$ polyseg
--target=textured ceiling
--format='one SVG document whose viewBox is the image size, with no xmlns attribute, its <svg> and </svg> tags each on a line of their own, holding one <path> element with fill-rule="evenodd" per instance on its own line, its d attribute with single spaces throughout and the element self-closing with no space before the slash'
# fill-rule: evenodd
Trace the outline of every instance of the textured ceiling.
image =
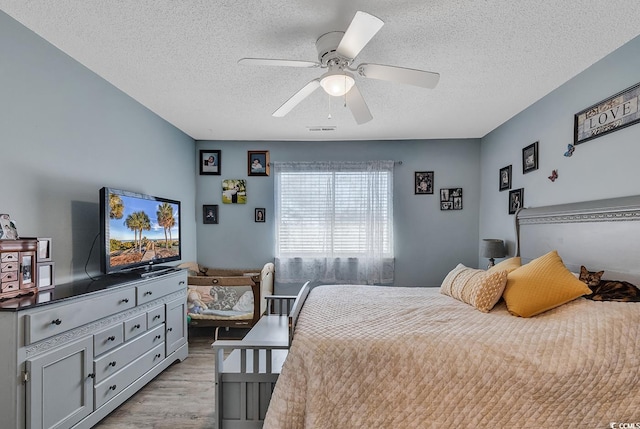
<svg viewBox="0 0 640 429">
<path fill-rule="evenodd" d="M 524 0 L 353 0 L 258 0 L 0 0 L 0 9 L 192 137 L 199 140 L 324 140 L 476 138 L 484 135 L 623 44 L 640 34 L 640 3 L 636 0 Z M 353 63 L 372 62 L 440 72 L 441 78 L 437 88 L 430 90 L 370 79 L 357 78 L 358 86 L 374 118 L 366 124 L 357 125 L 341 99 L 332 98 L 319 89 L 283 118 L 274 118 L 270 114 L 299 89 L 324 71 L 315 69 L 238 66 L 237 60 L 243 57 L 279 58 L 317 61 L 315 39 L 329 31 L 344 31 L 358 9 L 380 17 L 386 23 Z M 335 126 L 335 131 L 309 131 L 308 127 Z"/>
</svg>

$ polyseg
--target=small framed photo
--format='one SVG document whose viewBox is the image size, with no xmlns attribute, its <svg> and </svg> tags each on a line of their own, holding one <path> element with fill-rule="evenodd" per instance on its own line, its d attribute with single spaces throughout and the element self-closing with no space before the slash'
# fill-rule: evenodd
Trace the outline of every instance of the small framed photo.
<svg viewBox="0 0 640 429">
<path fill-rule="evenodd" d="M 54 274 L 54 262 L 44 262 L 37 264 L 37 272 L 38 270 L 37 279 L 37 284 L 39 289 L 47 289 L 55 287 Z"/>
<path fill-rule="evenodd" d="M 522 158 L 523 174 L 525 174 L 538 169 L 538 142 L 535 142 L 530 145 L 522 149 Z"/>
<path fill-rule="evenodd" d="M 218 224 L 218 205 L 203 205 L 203 223 L 206 224 Z"/>
<path fill-rule="evenodd" d="M 462 210 L 463 206 L 462 202 L 462 188 L 441 188 L 440 191 L 440 210 Z"/>
<path fill-rule="evenodd" d="M 524 188 L 509 191 L 509 203 L 508 214 L 515 214 L 518 209 L 523 206 L 524 203 L 523 198 Z"/>
<path fill-rule="evenodd" d="M 269 160 L 269 151 L 248 151 L 248 176 L 269 176 L 270 169 Z"/>
<path fill-rule="evenodd" d="M 512 165 L 510 165 L 500 169 L 499 174 L 499 191 L 503 191 L 506 190 L 511 189 L 512 175 Z"/>
<path fill-rule="evenodd" d="M 415 172 L 415 189 L 414 194 L 418 195 L 434 194 L 434 171 L 427 171 L 425 172 Z"/>
<path fill-rule="evenodd" d="M 222 202 L 225 204 L 246 204 L 247 200 L 247 181 L 243 179 L 226 179 L 222 181 L 222 186 L 223 190 L 222 195 Z"/>
<path fill-rule="evenodd" d="M 254 219 L 255 222 L 265 222 L 266 213 L 266 209 L 264 208 L 255 208 Z"/>
<path fill-rule="evenodd" d="M 38 244 L 37 253 L 37 262 L 43 262 L 52 260 L 51 251 L 51 238 L 43 238 L 37 237 Z"/>
<path fill-rule="evenodd" d="M 199 162 L 200 166 L 200 175 L 221 175 L 221 150 L 200 150 Z"/>
</svg>

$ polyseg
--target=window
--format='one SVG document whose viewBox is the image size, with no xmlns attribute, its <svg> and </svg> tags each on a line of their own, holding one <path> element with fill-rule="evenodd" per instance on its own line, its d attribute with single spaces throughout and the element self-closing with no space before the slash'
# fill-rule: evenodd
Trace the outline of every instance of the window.
<svg viewBox="0 0 640 429">
<path fill-rule="evenodd" d="M 274 163 L 275 178 L 276 238 L 276 267 L 280 281 L 302 282 L 308 280 L 327 282 L 344 281 L 369 284 L 388 283 L 393 282 L 393 161 L 359 162 Z"/>
</svg>

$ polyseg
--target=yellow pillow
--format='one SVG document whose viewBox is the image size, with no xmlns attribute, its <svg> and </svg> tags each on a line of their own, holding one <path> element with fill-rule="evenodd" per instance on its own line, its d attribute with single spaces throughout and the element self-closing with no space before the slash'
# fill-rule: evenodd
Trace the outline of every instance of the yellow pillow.
<svg viewBox="0 0 640 429">
<path fill-rule="evenodd" d="M 504 260 L 488 269 L 488 272 L 492 272 L 506 270 L 507 272 L 511 272 L 520 267 L 521 267 L 521 257 L 513 257 Z"/>
<path fill-rule="evenodd" d="M 523 317 L 530 317 L 559 306 L 591 292 L 587 285 L 576 278 L 565 266 L 558 253 L 554 250 L 509 273 L 507 283 L 503 295 L 509 312 L 515 315 Z"/>
<path fill-rule="evenodd" d="M 489 312 L 494 306 L 500 298 L 504 290 L 507 279 L 507 271 L 497 271 L 492 273 L 482 270 L 469 268 L 459 263 L 445 278 L 441 286 L 440 292 L 473 306 L 482 312 Z"/>
</svg>

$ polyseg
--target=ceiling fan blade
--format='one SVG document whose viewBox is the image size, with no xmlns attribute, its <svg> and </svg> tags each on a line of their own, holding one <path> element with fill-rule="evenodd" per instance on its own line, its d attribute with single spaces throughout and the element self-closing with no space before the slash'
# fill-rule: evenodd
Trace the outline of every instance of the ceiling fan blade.
<svg viewBox="0 0 640 429">
<path fill-rule="evenodd" d="M 440 76 L 439 73 L 432 72 L 386 65 L 372 64 L 360 64 L 357 69 L 358 73 L 363 77 L 389 81 L 417 86 L 432 89 L 438 84 Z"/>
<path fill-rule="evenodd" d="M 365 101 L 358 89 L 357 86 L 354 85 L 351 89 L 346 95 L 346 102 L 347 106 L 351 111 L 356 121 L 359 125 L 363 124 L 369 121 L 373 118 Z"/>
<path fill-rule="evenodd" d="M 316 62 L 295 60 L 275 59 L 253 58 L 243 58 L 238 60 L 238 64 L 246 65 L 269 66 L 299 67 L 300 68 L 313 68 L 321 66 Z"/>
<path fill-rule="evenodd" d="M 379 30 L 384 25 L 383 21 L 376 17 L 367 13 L 361 11 L 357 11 L 353 19 L 342 38 L 336 51 L 339 56 L 350 59 L 354 59 Z"/>
<path fill-rule="evenodd" d="M 304 87 L 291 97 L 274 112 L 271 116 L 278 117 L 283 117 L 293 109 L 297 105 L 303 100 L 320 87 L 320 79 L 314 79 L 304 86 Z"/>
</svg>

